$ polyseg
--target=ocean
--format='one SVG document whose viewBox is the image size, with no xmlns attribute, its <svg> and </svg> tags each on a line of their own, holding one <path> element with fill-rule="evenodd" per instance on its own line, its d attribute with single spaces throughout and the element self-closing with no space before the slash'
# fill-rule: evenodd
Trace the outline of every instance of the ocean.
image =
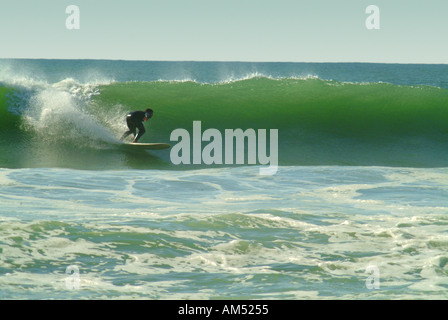
<svg viewBox="0 0 448 320">
<path fill-rule="evenodd" d="M 2 60 L 0 60 L 0 299 L 128 299 L 175 300 L 268 299 L 281 300 L 334 299 L 448 299 L 448 65 L 341 63 L 282 63 L 67 60 Z M 244 148 L 244 162 L 206 164 L 202 161 L 174 164 L 172 152 L 178 142 L 170 138 L 177 128 L 194 135 L 193 122 L 201 121 L 202 130 L 213 129 L 223 135 L 229 129 L 278 130 L 278 168 L 272 175 L 259 174 L 265 164 L 248 162 L 252 149 Z M 126 130 L 125 116 L 129 111 L 154 109 L 154 116 L 145 123 L 146 133 L 139 142 L 164 142 L 173 146 L 166 150 L 135 151 L 119 148 L 119 139 Z M 208 146 L 203 138 L 200 148 Z"/>
</svg>

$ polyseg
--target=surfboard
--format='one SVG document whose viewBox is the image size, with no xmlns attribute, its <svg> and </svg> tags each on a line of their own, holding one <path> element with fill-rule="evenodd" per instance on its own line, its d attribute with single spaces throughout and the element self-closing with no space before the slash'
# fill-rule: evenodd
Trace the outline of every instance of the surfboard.
<svg viewBox="0 0 448 320">
<path fill-rule="evenodd" d="M 129 150 L 159 150 L 166 149 L 170 148 L 170 145 L 165 143 L 123 143 L 119 145 L 121 146 L 119 147 Z"/>
</svg>

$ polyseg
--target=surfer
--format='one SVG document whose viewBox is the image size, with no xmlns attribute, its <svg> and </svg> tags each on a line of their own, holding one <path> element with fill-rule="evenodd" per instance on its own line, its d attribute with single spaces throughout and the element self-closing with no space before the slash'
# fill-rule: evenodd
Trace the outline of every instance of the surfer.
<svg viewBox="0 0 448 320">
<path fill-rule="evenodd" d="M 132 133 L 134 137 L 133 143 L 136 143 L 142 136 L 145 132 L 146 131 L 143 122 L 147 121 L 148 119 L 152 118 L 153 114 L 153 110 L 149 108 L 144 111 L 135 111 L 128 114 L 126 118 L 127 125 L 129 130 L 124 133 L 120 140 L 124 139 Z M 138 129 L 138 133 L 136 136 L 136 129 Z"/>
</svg>

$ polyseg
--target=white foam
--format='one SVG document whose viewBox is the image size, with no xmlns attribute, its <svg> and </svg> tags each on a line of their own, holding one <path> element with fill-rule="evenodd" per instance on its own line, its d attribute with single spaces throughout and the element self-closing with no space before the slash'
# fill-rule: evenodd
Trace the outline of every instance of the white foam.
<svg viewBox="0 0 448 320">
<path fill-rule="evenodd" d="M 232 75 L 229 76 L 224 80 L 217 82 L 217 84 L 226 84 L 243 81 L 255 79 L 266 79 L 279 81 L 284 80 L 306 80 L 319 79 L 319 77 L 315 75 L 310 74 L 302 75 L 303 76 L 278 77 L 258 72 L 251 72 L 253 73 L 248 73 L 242 76 L 238 76 Z"/>
<path fill-rule="evenodd" d="M 82 83 L 72 78 L 67 78 L 52 84 L 45 81 L 19 76 L 8 76 L 2 73 L 2 80 L 16 89 L 9 95 L 9 111 L 22 116 L 25 128 L 44 138 L 48 142 L 59 142 L 64 140 L 77 141 L 93 140 L 114 143 L 118 141 L 114 134 L 94 116 L 88 112 L 88 107 L 93 96 L 100 94 L 98 86 L 108 82 L 98 81 L 87 83 Z"/>
<path fill-rule="evenodd" d="M 92 139 L 113 142 L 113 135 L 84 110 L 85 103 L 88 95 L 95 93 L 84 87 L 82 93 L 78 94 L 80 87 L 71 85 L 67 86 L 64 84 L 63 89 L 53 86 L 37 92 L 30 99 L 28 108 L 23 112 L 24 116 L 24 121 L 27 127 L 32 129 L 38 134 L 43 135 L 45 139 L 53 141 L 70 140 L 76 141 L 88 137 Z"/>
</svg>

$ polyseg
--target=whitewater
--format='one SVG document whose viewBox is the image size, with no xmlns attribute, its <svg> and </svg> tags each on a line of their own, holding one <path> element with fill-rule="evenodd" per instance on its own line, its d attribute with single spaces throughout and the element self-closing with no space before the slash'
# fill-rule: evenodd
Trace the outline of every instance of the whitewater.
<svg viewBox="0 0 448 320">
<path fill-rule="evenodd" d="M 115 61 L 88 60 L 0 60 L 0 299 L 415 299 L 447 299 L 448 282 L 448 98 L 447 65 L 349 64 Z M 147 131 L 141 142 L 170 142 L 170 133 L 180 128 L 192 133 L 194 121 L 201 121 L 203 130 L 216 129 L 224 135 L 226 129 L 278 130 L 278 169 L 274 175 L 261 175 L 259 164 L 172 164 L 169 150 L 128 152 L 115 147 L 126 128 L 124 118 L 128 112 L 153 107 L 155 116 L 145 124 Z"/>
</svg>

